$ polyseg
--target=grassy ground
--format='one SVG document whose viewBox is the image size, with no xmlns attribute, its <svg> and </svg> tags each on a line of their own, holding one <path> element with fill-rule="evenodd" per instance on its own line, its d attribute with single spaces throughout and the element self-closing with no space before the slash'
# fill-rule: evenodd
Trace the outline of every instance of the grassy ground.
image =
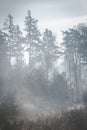
<svg viewBox="0 0 87 130">
<path fill-rule="evenodd" d="M 17 118 L 13 117 L 5 116 L 4 114 L 4 117 L 1 113 L 0 120 L 0 130 L 87 130 L 87 109 L 85 108 L 81 108 L 77 110 L 78 109 L 76 109 L 65 112 L 62 112 L 61 116 L 60 116 L 57 114 L 53 116 L 51 116 L 44 118 L 39 118 L 35 120 L 30 120 L 22 119 L 18 120 Z"/>
</svg>

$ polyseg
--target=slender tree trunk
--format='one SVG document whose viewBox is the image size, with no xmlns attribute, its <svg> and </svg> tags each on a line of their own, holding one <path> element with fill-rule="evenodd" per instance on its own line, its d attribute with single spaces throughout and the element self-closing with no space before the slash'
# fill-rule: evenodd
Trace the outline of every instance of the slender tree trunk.
<svg viewBox="0 0 87 130">
<path fill-rule="evenodd" d="M 75 54 L 73 58 L 73 63 L 74 63 L 73 68 L 74 78 L 75 86 L 76 94 L 75 92 L 76 102 L 78 102 L 80 97 L 79 90 L 78 77 L 78 61 L 77 52 L 75 52 Z"/>
<path fill-rule="evenodd" d="M 74 96 L 72 86 L 72 63 L 71 62 L 72 56 L 70 52 L 69 57 L 69 81 L 70 93 L 70 101 L 73 106 L 74 100 Z"/>
</svg>

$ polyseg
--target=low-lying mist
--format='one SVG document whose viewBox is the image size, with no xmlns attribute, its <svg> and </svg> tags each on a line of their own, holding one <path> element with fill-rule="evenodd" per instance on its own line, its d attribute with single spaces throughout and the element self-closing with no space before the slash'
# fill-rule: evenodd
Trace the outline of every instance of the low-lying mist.
<svg viewBox="0 0 87 130">
<path fill-rule="evenodd" d="M 68 104 L 69 107 L 69 100 L 68 89 L 68 85 L 66 80 L 63 74 L 59 74 L 59 72 L 57 72 L 51 76 L 50 77 L 48 81 L 46 78 L 47 76 L 44 70 L 40 68 L 32 70 L 31 72 L 27 72 L 28 67 L 27 69 L 27 67 L 20 68 L 22 67 L 16 67 L 12 66 L 7 69 L 9 71 L 5 72 L 4 73 L 5 69 L 1 70 L 3 71 L 3 75 L 0 77 L 1 87 L 0 102 L 3 103 L 3 102 L 9 105 L 13 105 L 10 103 L 12 103 L 15 105 L 20 109 L 21 113 L 27 116 L 40 116 L 44 115 L 44 116 L 55 113 L 56 111 L 60 111 L 62 109 L 66 109 Z M 7 72 L 7 76 L 5 79 L 6 74 Z M 5 67 L 6 69 L 6 64 Z"/>
</svg>

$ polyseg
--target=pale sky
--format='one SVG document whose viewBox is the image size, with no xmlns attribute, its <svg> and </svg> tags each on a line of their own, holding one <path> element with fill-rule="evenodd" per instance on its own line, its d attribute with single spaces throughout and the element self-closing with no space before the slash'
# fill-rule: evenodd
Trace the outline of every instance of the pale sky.
<svg viewBox="0 0 87 130">
<path fill-rule="evenodd" d="M 31 10 L 32 14 L 33 17 L 39 20 L 39 28 L 42 29 L 47 27 L 55 32 L 55 34 L 59 32 L 58 31 L 62 30 L 77 24 L 77 23 L 84 22 L 86 21 L 87 17 L 87 0 L 0 0 L 0 26 L 2 25 L 5 19 L 9 13 L 11 13 L 15 19 L 16 23 L 20 25 L 23 29 L 25 15 L 26 15 L 27 10 Z"/>
</svg>

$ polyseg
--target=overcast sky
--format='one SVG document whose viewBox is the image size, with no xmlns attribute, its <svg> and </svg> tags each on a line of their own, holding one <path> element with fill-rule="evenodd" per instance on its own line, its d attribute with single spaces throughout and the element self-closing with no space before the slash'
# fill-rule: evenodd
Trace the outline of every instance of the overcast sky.
<svg viewBox="0 0 87 130">
<path fill-rule="evenodd" d="M 5 19 L 10 12 L 14 17 L 17 24 L 18 23 L 22 28 L 23 26 L 24 20 L 26 13 L 28 9 L 31 10 L 32 14 L 32 16 L 38 19 L 39 19 L 39 23 L 40 27 L 44 28 L 46 27 L 51 28 L 55 30 L 57 30 L 57 28 L 62 29 L 70 26 L 76 24 L 74 23 L 83 22 L 86 20 L 87 12 L 87 0 L 0 0 L 0 26 L 2 25 Z"/>
</svg>

